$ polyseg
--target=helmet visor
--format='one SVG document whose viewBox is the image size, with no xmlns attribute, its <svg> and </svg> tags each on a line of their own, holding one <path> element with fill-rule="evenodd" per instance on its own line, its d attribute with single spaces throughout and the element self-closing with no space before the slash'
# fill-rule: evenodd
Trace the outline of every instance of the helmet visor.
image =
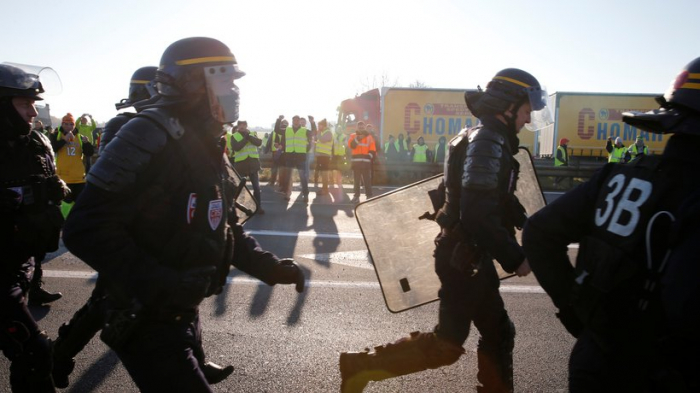
<svg viewBox="0 0 700 393">
<path fill-rule="evenodd" d="M 39 92 L 49 95 L 59 95 L 62 91 L 62 85 L 61 80 L 56 71 L 49 67 L 31 65 L 8 62 L 4 62 L 2 63 L 19 68 L 28 75 L 20 81 L 16 82 L 21 84 L 17 86 L 4 86 L 13 88 L 26 89 L 34 88 L 35 89 L 44 89 Z"/>
<path fill-rule="evenodd" d="M 239 109 L 240 97 L 239 88 L 235 85 L 234 81 L 244 75 L 234 63 L 230 65 L 221 65 L 205 67 L 204 72 L 207 90 L 212 117 L 217 121 L 221 123 L 231 123 L 237 121 L 239 116 Z"/>
<path fill-rule="evenodd" d="M 533 132 L 541 129 L 553 123 L 553 117 L 548 104 L 548 95 L 546 89 L 528 89 L 528 97 L 531 108 L 531 121 L 525 124 L 526 129 Z"/>
</svg>

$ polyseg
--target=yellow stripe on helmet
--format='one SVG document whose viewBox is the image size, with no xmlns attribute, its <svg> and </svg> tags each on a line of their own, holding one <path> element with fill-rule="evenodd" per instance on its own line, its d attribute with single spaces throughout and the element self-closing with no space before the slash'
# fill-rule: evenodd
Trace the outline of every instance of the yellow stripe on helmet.
<svg viewBox="0 0 700 393">
<path fill-rule="evenodd" d="M 502 76 L 496 76 L 492 79 L 497 79 L 507 81 L 518 85 L 526 88 L 532 87 L 531 86 L 518 80 Z"/>
<path fill-rule="evenodd" d="M 147 84 L 151 81 L 145 80 L 131 80 L 130 83 L 133 84 Z"/>
<path fill-rule="evenodd" d="M 180 60 L 176 61 L 176 65 L 189 65 L 205 63 L 216 62 L 231 62 L 235 63 L 235 57 L 231 56 L 213 56 L 211 57 L 204 57 L 188 59 Z"/>
<path fill-rule="evenodd" d="M 679 87 L 682 89 L 684 88 L 689 89 L 700 89 L 700 83 L 685 83 Z"/>
</svg>

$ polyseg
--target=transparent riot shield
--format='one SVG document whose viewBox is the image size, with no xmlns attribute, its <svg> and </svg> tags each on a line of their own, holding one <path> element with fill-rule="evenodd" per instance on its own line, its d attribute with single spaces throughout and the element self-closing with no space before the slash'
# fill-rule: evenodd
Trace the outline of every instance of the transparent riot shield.
<svg viewBox="0 0 700 393">
<path fill-rule="evenodd" d="M 243 177 L 234 169 L 235 175 L 233 180 L 236 187 L 234 197 L 235 195 L 235 202 L 240 225 L 242 225 L 254 215 L 255 215 L 258 209 L 258 204 L 251 191 L 246 186 L 247 179 Z"/>
<path fill-rule="evenodd" d="M 355 214 L 374 266 L 389 311 L 397 313 L 438 300 L 437 294 L 440 287 L 440 281 L 434 270 L 434 239 L 440 231 L 438 224 L 431 220 L 418 218 L 434 210 L 427 192 L 437 188 L 442 179 L 442 175 L 438 175 L 365 201 L 356 207 Z M 520 175 L 516 194 L 529 215 L 543 207 L 545 202 L 536 174 L 530 153 L 523 147 L 515 157 L 520 163 Z M 501 279 L 513 276 L 500 269 L 500 264 L 494 261 Z"/>
</svg>

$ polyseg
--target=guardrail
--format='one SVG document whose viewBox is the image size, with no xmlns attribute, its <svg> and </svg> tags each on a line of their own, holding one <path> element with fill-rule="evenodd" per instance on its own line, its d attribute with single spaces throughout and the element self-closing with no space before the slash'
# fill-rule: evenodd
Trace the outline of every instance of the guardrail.
<svg viewBox="0 0 700 393">
<path fill-rule="evenodd" d="M 541 185 L 544 190 L 565 190 L 573 187 L 589 179 L 597 169 L 603 166 L 604 162 L 571 159 L 571 166 L 563 167 L 555 167 L 551 159 L 537 159 L 533 161 Z M 402 162 L 395 163 L 383 162 L 375 163 L 373 185 L 383 185 L 402 186 L 439 174 L 443 172 L 443 165 L 435 163 L 424 163 Z M 270 170 L 272 159 L 268 156 L 260 156 L 262 168 Z M 343 170 L 346 181 L 352 182 L 352 174 L 349 164 Z M 563 178 L 558 185 L 554 185 L 555 178 Z M 265 173 L 260 178 L 265 180 Z M 313 181 L 313 173 L 310 180 Z"/>
</svg>

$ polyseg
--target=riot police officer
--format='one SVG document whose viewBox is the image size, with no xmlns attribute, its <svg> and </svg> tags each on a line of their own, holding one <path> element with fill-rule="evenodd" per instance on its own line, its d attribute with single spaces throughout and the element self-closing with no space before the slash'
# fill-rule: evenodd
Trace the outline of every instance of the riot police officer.
<svg viewBox="0 0 700 393">
<path fill-rule="evenodd" d="M 625 165 L 615 163 L 607 164 L 586 183 L 564 195 L 529 219 L 523 231 L 523 245 L 533 270 L 542 286 L 551 297 L 562 323 L 577 340 L 571 354 L 569 366 L 569 385 L 572 392 L 615 392 L 624 391 L 647 392 L 671 392 L 700 391 L 700 386 L 696 374 L 699 367 L 700 292 L 697 284 L 700 277 L 700 268 L 697 262 L 700 250 L 700 165 L 696 157 L 700 146 L 700 59 L 696 58 L 683 69 L 665 95 L 658 98 L 660 109 L 645 113 L 629 112 L 623 114 L 623 121 L 640 130 L 661 134 L 672 133 L 661 156 L 644 155 Z M 575 267 L 569 261 L 566 246 L 572 243 L 580 244 Z"/>
<path fill-rule="evenodd" d="M 174 42 L 164 51 L 156 77 L 159 99 L 154 108 L 145 109 L 120 129 L 89 173 L 85 190 L 66 223 L 64 241 L 69 250 L 98 271 L 107 289 L 110 315 L 100 337 L 115 351 L 141 391 L 146 392 L 178 391 L 211 392 L 199 364 L 197 352 L 201 342 L 198 307 L 204 298 L 222 291 L 231 264 L 271 285 L 293 283 L 301 293 L 304 287 L 304 275 L 292 260 L 280 260 L 274 255 L 261 249 L 253 238 L 246 235 L 237 220 L 234 204 L 236 179 L 221 142 L 225 125 L 238 119 L 239 91 L 234 81 L 244 75 L 229 48 L 217 39 L 194 37 Z"/>
<path fill-rule="evenodd" d="M 58 206 L 69 190 L 56 174 L 53 152 L 49 141 L 42 133 L 32 129 L 32 122 L 37 113 L 34 102 L 42 99 L 43 87 L 38 77 L 15 66 L 0 64 L 0 248 L 4 260 L 0 266 L 0 347 L 10 362 L 10 382 L 13 392 L 55 392 L 51 375 L 50 341 L 45 332 L 41 331 L 27 307 L 26 296 L 34 268 L 34 258 L 57 249 L 63 219 Z"/>
<path fill-rule="evenodd" d="M 107 296 L 102 279 L 98 277 L 95 287 L 88 301 L 75 313 L 69 322 L 64 324 L 59 328 L 58 335 L 53 344 L 53 376 L 55 387 L 66 388 L 69 384 L 69 376 L 75 368 L 75 357 L 103 327 L 106 311 Z M 133 74 L 130 81 L 128 97 L 115 104 L 117 111 L 133 107 L 137 112 L 122 112 L 107 122 L 100 143 L 100 152 L 104 151 L 105 146 L 112 140 L 122 126 L 135 117 L 145 106 L 155 103 L 159 97 L 156 90 L 155 81 L 157 67 L 148 66 L 137 69 Z M 235 370 L 231 365 L 223 367 L 215 363 L 205 361 L 203 348 L 199 347 L 195 353 L 206 380 L 211 384 L 216 384 L 224 380 Z"/>
<path fill-rule="evenodd" d="M 157 67 L 151 66 L 146 66 L 138 69 L 134 72 L 130 80 L 128 97 L 115 104 L 116 110 L 121 110 L 133 107 L 138 113 L 146 105 L 153 103 L 158 99 L 155 83 L 155 79 Z M 124 111 L 120 113 L 116 116 L 106 123 L 104 130 L 100 139 L 99 153 L 102 154 L 105 148 L 114 137 L 121 127 L 134 117 L 137 113 Z"/>
<path fill-rule="evenodd" d="M 479 391 L 498 392 L 513 392 L 512 352 L 514 345 L 515 330 L 499 293 L 499 279 L 492 259 L 496 259 L 506 271 L 522 276 L 529 274 L 529 266 L 522 249 L 515 239 L 514 227 L 521 227 L 525 221 L 524 210 L 514 194 L 519 165 L 514 156 L 518 150 L 518 131 L 531 120 L 531 115 L 546 110 L 546 95 L 535 78 L 525 71 L 510 68 L 499 71 L 489 83 L 485 91 L 467 92 L 465 99 L 470 111 L 481 120 L 481 125 L 471 129 L 464 129 L 449 143 L 446 169 L 443 182 L 445 199 L 435 219 L 442 229 L 436 240 L 435 269 L 441 282 L 438 323 L 432 333 L 417 333 L 371 352 L 340 354 L 340 368 L 344 392 L 361 391 L 368 379 L 377 380 L 452 364 L 460 358 L 473 321 L 481 335 L 478 345 Z"/>
</svg>

